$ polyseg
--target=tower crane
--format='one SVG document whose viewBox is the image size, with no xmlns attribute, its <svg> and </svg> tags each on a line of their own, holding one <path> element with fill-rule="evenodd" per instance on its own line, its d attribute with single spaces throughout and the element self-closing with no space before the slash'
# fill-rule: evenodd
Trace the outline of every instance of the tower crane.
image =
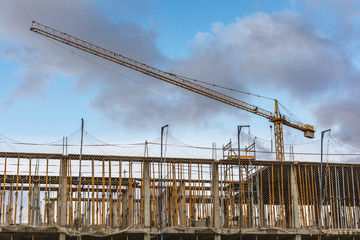
<svg viewBox="0 0 360 240">
<path fill-rule="evenodd" d="M 155 78 L 180 87 L 204 96 L 226 104 L 249 112 L 265 118 L 274 124 L 276 160 L 279 161 L 283 161 L 284 159 L 283 125 L 299 130 L 304 132 L 304 136 L 308 138 L 314 138 L 314 127 L 308 124 L 304 124 L 280 113 L 278 100 L 274 99 L 275 103 L 274 112 L 269 111 L 235 98 L 201 85 L 182 76 L 167 72 L 158 69 L 101 47 L 86 41 L 80 39 L 34 21 L 33 20 L 29 30 L 81 50 L 126 67 Z"/>
</svg>

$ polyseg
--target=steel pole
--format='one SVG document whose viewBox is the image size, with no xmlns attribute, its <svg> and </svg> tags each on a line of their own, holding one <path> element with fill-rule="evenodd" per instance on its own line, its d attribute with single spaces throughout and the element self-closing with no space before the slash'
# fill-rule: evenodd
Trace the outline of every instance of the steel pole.
<svg viewBox="0 0 360 240">
<path fill-rule="evenodd" d="M 238 157 L 239 175 L 239 228 L 240 228 L 242 224 L 241 223 L 241 190 L 241 180 L 242 176 L 241 171 L 241 165 L 240 152 L 241 154 L 240 147 L 240 135 L 242 128 L 248 127 L 249 128 L 251 126 L 247 125 L 239 125 L 237 129 L 238 129 L 238 135 L 237 133 L 238 141 Z M 241 239 L 241 235 L 240 233 L 240 237 Z"/>
<path fill-rule="evenodd" d="M 323 172 L 323 138 L 325 133 L 331 131 L 331 129 L 329 129 L 321 132 L 321 157 L 320 174 L 320 193 L 319 191 L 320 197 L 320 214 L 319 225 L 321 228 L 322 224 L 322 207 L 323 203 L 322 190 Z"/>
<path fill-rule="evenodd" d="M 78 222 L 77 226 L 79 230 L 79 228 L 81 223 L 81 216 L 80 211 L 81 211 L 80 207 L 81 197 L 81 172 L 82 156 L 83 138 L 84 121 L 85 120 L 81 119 L 81 142 L 80 147 L 79 164 L 79 178 L 78 185 L 79 183 L 78 198 Z"/>
<path fill-rule="evenodd" d="M 163 156 L 163 137 L 164 129 L 168 127 L 168 125 L 164 125 L 166 126 L 161 127 L 161 153 L 160 170 L 160 196 L 159 211 L 160 217 L 159 215 L 160 232 L 160 240 L 164 239 L 163 238 L 162 233 L 162 174 Z"/>
</svg>

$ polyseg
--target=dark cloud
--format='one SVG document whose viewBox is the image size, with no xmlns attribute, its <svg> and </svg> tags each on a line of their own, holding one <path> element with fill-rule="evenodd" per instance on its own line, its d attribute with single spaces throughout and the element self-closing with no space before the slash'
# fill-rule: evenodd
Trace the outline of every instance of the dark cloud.
<svg viewBox="0 0 360 240">
<path fill-rule="evenodd" d="M 306 10 L 307 16 L 327 16 L 327 19 L 322 19 L 327 25 L 323 24 L 323 33 L 327 33 L 334 44 L 334 49 L 342 56 L 345 69 L 338 68 L 339 81 L 333 88 L 331 92 L 329 90 L 322 98 L 317 101 L 311 109 L 313 115 L 319 126 L 318 131 L 328 128 L 332 128 L 332 135 L 339 139 L 344 143 L 358 148 L 360 141 L 360 131 L 358 127 L 358 123 L 360 119 L 360 97 L 359 93 L 360 85 L 359 58 L 360 42 L 358 37 L 360 32 L 360 15 L 358 10 L 360 7 L 359 1 L 345 0 L 347 1 L 330 1 L 326 4 L 320 2 L 315 4 L 316 8 L 314 8 L 313 1 L 308 1 L 306 5 Z M 308 18 L 309 22 L 315 19 Z"/>
<path fill-rule="evenodd" d="M 313 27 L 308 24 L 299 16 L 292 13 L 285 13 L 270 15 L 259 13 L 242 19 L 238 19 L 235 23 L 225 26 L 221 24 L 214 24 L 212 33 L 199 33 L 194 43 L 194 54 L 186 59 L 182 59 L 175 64 L 174 69 L 184 73 L 186 72 L 199 78 L 240 89 L 257 89 L 265 87 L 274 91 L 273 97 L 282 90 L 288 92 L 293 96 L 300 99 L 317 97 L 319 93 L 333 88 L 347 73 L 349 69 L 348 59 L 344 58 L 336 49 L 335 43 L 317 33 Z"/>
<path fill-rule="evenodd" d="M 360 114 L 360 109 L 359 105 L 360 97 L 358 96 L 352 98 L 348 98 L 342 99 L 338 97 L 334 97 L 323 102 L 318 105 L 314 114 L 316 117 L 318 122 L 320 122 L 324 128 L 333 128 L 332 135 L 340 139 L 344 142 L 352 144 L 354 146 L 358 146 L 360 142 L 360 130 L 359 126 Z"/>
</svg>

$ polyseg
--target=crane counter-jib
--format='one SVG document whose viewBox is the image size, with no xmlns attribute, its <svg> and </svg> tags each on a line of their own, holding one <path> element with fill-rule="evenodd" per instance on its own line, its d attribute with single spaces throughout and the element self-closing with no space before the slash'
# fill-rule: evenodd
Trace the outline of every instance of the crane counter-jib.
<svg viewBox="0 0 360 240">
<path fill-rule="evenodd" d="M 166 72 L 114 52 L 62 32 L 57 30 L 33 21 L 30 30 L 47 37 L 66 44 L 73 47 L 126 67 L 169 83 L 191 91 L 226 104 L 252 113 L 265 118 L 274 123 L 276 144 L 279 144 L 277 155 L 279 155 L 278 160 L 283 159 L 279 156 L 283 154 L 283 137 L 282 124 L 299 130 L 304 132 L 305 137 L 314 138 L 314 129 L 311 125 L 307 125 L 280 114 L 277 102 L 275 99 L 275 112 L 273 113 L 269 111 L 235 98 L 206 87 L 175 74 Z"/>
</svg>

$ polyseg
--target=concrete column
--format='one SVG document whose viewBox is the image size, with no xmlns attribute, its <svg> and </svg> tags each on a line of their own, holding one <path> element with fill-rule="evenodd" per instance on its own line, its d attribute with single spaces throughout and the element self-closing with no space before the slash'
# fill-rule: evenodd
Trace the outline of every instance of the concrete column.
<svg viewBox="0 0 360 240">
<path fill-rule="evenodd" d="M 291 203 L 293 207 L 292 209 L 293 211 L 292 217 L 293 215 L 293 220 L 292 222 L 293 228 L 297 228 L 296 229 L 300 228 L 300 220 L 299 209 L 298 198 L 298 194 L 297 185 L 295 177 L 293 165 L 291 167 L 291 193 L 292 199 Z M 301 235 L 300 238 L 301 240 Z"/>
<path fill-rule="evenodd" d="M 147 228 L 151 226 L 151 217 L 150 198 L 150 176 L 149 172 L 150 166 L 149 168 L 150 163 L 146 160 L 145 160 L 143 165 L 144 181 L 144 197 L 144 216 L 144 227 L 148 227 Z"/>
<path fill-rule="evenodd" d="M 186 203 L 185 186 L 185 182 L 182 182 L 180 188 L 180 227 L 183 228 L 185 227 L 186 215 Z"/>
<path fill-rule="evenodd" d="M 128 200 L 128 190 L 127 188 L 123 195 L 122 200 L 122 221 L 121 226 L 122 228 L 126 228 L 128 225 L 128 217 L 129 213 Z"/>
<path fill-rule="evenodd" d="M 48 214 L 48 220 L 50 225 L 54 225 L 55 221 L 54 223 L 54 203 L 52 200 L 50 203 L 49 202 L 47 206 L 48 212 L 47 210 Z"/>
<path fill-rule="evenodd" d="M 130 210 L 130 206 L 129 209 L 129 226 L 133 226 L 134 224 L 134 209 L 135 205 L 134 203 L 135 189 L 136 188 L 132 187 L 132 192 L 128 191 L 128 197 L 129 201 L 128 203 L 129 207 L 131 204 L 131 212 Z"/>
<path fill-rule="evenodd" d="M 224 225 L 223 223 L 224 228 L 229 228 L 229 214 L 230 200 L 227 196 L 224 200 L 224 204 L 225 203 L 223 208 L 223 212 L 222 212 L 224 216 Z"/>
<path fill-rule="evenodd" d="M 40 203 L 39 205 L 40 197 L 40 193 L 39 184 L 35 182 L 32 193 L 33 194 L 32 199 L 33 199 L 31 205 L 31 225 L 39 226 L 41 222 L 40 215 Z"/>
<path fill-rule="evenodd" d="M 67 201 L 67 195 L 66 176 L 67 157 L 62 157 L 62 159 L 60 161 L 60 201 L 59 213 L 58 212 L 59 218 L 59 222 L 60 226 L 66 226 L 67 208 L 66 209 Z M 59 238 L 59 240 L 66 240 L 66 234 L 64 233 L 60 233 Z"/>
<path fill-rule="evenodd" d="M 12 204 L 7 204 L 6 207 L 6 223 L 9 224 L 13 224 L 13 220 L 12 215 L 13 217 L 13 211 Z"/>
<path fill-rule="evenodd" d="M 117 221 L 117 214 L 118 216 L 117 212 L 118 213 L 117 209 L 118 209 L 117 207 L 118 203 L 114 201 L 112 204 L 112 221 L 111 225 L 112 227 L 116 227 Z"/>
<path fill-rule="evenodd" d="M 148 234 L 144 234 L 144 240 L 151 240 L 150 236 Z"/>
<path fill-rule="evenodd" d="M 60 226 L 66 226 L 67 209 L 66 204 L 67 206 L 67 195 L 66 176 L 66 171 L 67 159 L 68 158 L 64 157 L 61 159 L 60 168 L 60 207 L 59 212 L 58 214 L 60 215 L 59 220 Z"/>
<path fill-rule="evenodd" d="M 219 163 L 215 162 L 213 164 L 213 191 L 214 205 L 213 207 L 214 211 L 214 215 L 213 224 L 215 228 L 220 228 L 220 210 L 219 191 L 219 177 L 218 164 Z"/>
<path fill-rule="evenodd" d="M 214 240 L 221 240 L 221 235 L 217 234 L 214 235 Z"/>
</svg>

